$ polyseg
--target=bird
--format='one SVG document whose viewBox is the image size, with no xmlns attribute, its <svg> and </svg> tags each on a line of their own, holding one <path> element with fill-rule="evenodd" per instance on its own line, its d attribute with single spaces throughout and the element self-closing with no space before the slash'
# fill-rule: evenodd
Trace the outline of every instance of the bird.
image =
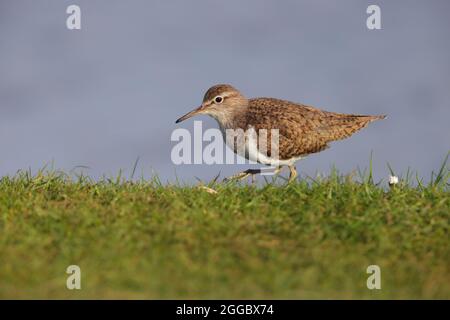
<svg viewBox="0 0 450 320">
<path fill-rule="evenodd" d="M 228 130 L 241 130 L 245 132 L 249 130 L 256 133 L 251 143 L 258 145 L 251 147 L 248 136 L 242 149 L 235 140 L 230 143 L 226 140 L 227 144 L 236 153 L 262 164 L 275 167 L 274 174 L 278 174 L 284 167 L 288 167 L 290 172 L 288 182 L 291 183 L 296 180 L 297 176 L 296 162 L 311 154 L 320 152 L 328 148 L 331 142 L 344 139 L 349 137 L 375 120 L 385 119 L 386 115 L 366 115 L 348 114 L 325 111 L 311 106 L 280 99 L 263 97 L 247 99 L 242 93 L 230 84 L 218 84 L 209 88 L 204 95 L 203 100 L 200 106 L 177 119 L 176 124 L 196 115 L 203 114 L 208 115 L 215 119 L 218 123 L 224 139 Z M 263 139 L 270 139 L 275 136 L 272 130 L 276 130 L 278 143 L 275 147 L 267 142 L 265 146 L 265 153 L 260 152 L 259 144 L 254 141 L 260 134 L 261 130 L 268 132 Z M 226 181 L 239 180 L 262 173 L 263 169 L 249 169 L 225 179 Z M 275 158 L 276 150 L 278 154 Z"/>
</svg>

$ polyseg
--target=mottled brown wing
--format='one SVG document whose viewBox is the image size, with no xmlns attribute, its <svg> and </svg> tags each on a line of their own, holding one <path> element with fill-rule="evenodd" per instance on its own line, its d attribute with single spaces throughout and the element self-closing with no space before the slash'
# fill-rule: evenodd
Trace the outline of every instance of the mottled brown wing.
<svg viewBox="0 0 450 320">
<path fill-rule="evenodd" d="M 279 155 L 282 160 L 289 159 L 321 151 L 327 148 L 329 142 L 346 138 L 364 127 L 370 122 L 377 119 L 384 118 L 384 116 L 370 116 L 342 114 L 324 111 L 312 107 L 294 103 L 288 101 L 270 98 L 258 98 L 250 100 L 247 124 L 253 126 L 257 132 L 261 129 L 279 129 Z M 270 143 L 268 148 L 270 152 Z"/>
</svg>

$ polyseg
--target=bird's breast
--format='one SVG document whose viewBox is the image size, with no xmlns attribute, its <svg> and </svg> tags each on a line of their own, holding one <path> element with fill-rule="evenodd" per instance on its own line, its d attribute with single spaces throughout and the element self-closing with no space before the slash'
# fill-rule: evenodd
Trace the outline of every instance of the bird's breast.
<svg viewBox="0 0 450 320">
<path fill-rule="evenodd" d="M 274 142 L 268 141 L 266 136 L 260 142 L 260 138 L 254 127 L 248 127 L 244 130 L 243 128 L 231 128 L 220 125 L 220 129 L 224 140 L 227 146 L 235 153 L 242 157 L 255 163 L 261 163 L 261 164 L 277 166 L 284 165 L 290 165 L 301 158 L 301 157 L 281 160 L 278 155 L 273 153 L 272 151 L 269 157 L 267 150 L 269 150 L 268 143 L 276 143 L 278 148 L 278 141 Z M 270 150 L 274 150 L 274 145 L 270 145 Z"/>
</svg>

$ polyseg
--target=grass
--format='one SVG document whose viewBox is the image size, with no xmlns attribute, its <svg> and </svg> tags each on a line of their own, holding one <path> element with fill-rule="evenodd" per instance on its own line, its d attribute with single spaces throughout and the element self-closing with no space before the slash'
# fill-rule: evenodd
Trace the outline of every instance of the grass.
<svg viewBox="0 0 450 320">
<path fill-rule="evenodd" d="M 60 172 L 40 172 L 33 176 L 27 172 L 0 179 L 0 298 L 194 298 L 246 298 L 302 299 L 306 298 L 419 299 L 450 298 L 449 214 L 450 206 L 448 169 L 445 164 L 426 186 L 420 179 L 415 186 L 405 178 L 391 190 L 367 178 L 355 179 L 333 173 L 330 177 L 315 181 L 304 179 L 290 186 L 280 186 L 269 183 L 259 187 L 231 184 L 211 184 L 218 194 L 211 194 L 199 187 L 163 185 L 156 178 L 150 181 L 131 182 L 119 177 L 95 182 L 85 177 L 71 178 Z M 81 267 L 81 290 L 67 290 L 65 269 L 73 263 Z M 381 290 L 368 290 L 366 267 L 374 264 L 381 267 Z"/>
</svg>

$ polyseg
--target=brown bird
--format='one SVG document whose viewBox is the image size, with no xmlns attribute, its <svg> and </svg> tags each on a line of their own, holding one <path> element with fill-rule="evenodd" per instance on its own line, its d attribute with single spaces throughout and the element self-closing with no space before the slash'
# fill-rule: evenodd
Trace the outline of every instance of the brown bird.
<svg viewBox="0 0 450 320">
<path fill-rule="evenodd" d="M 267 165 L 275 166 L 275 174 L 280 173 L 282 166 L 288 166 L 290 170 L 289 182 L 293 182 L 298 175 L 294 163 L 310 154 L 319 152 L 327 148 L 330 142 L 347 138 L 357 131 L 367 126 L 370 122 L 380 119 L 385 119 L 384 115 L 377 116 L 345 114 L 324 111 L 310 106 L 272 98 L 258 98 L 248 99 L 232 86 L 227 84 L 219 84 L 208 89 L 204 96 L 201 106 L 183 116 L 175 122 L 178 123 L 198 114 L 208 114 L 218 122 L 225 140 L 225 134 L 230 129 L 236 130 L 241 129 L 246 132 L 251 128 L 259 138 L 261 130 L 267 132 L 263 139 L 253 142 L 256 146 L 251 147 L 251 138 L 247 137 L 242 150 L 235 140 L 230 143 L 226 140 L 228 145 L 237 153 L 248 159 Z M 242 179 L 262 172 L 262 169 L 250 169 L 233 176 L 228 179 Z M 271 144 L 270 139 L 276 135 L 270 130 L 278 130 L 277 145 Z M 260 140 L 264 141 L 264 154 L 261 150 L 263 146 Z M 276 150 L 278 154 L 275 158 Z"/>
</svg>

